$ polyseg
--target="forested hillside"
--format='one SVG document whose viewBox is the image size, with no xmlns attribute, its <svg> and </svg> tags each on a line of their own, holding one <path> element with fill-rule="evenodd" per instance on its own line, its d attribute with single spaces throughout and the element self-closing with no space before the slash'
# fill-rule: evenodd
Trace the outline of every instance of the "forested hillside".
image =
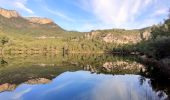
<svg viewBox="0 0 170 100">
<path fill-rule="evenodd" d="M 27 53 L 54 52 L 70 52 L 74 53 L 79 52 L 89 53 L 100 52 L 104 52 L 110 49 L 119 47 L 125 44 L 129 45 L 130 44 L 135 44 L 141 41 L 143 36 L 144 39 L 148 39 L 150 35 L 150 28 L 141 29 L 129 30 L 121 29 L 99 30 L 95 30 L 90 32 L 86 32 L 68 31 L 63 29 L 55 23 L 50 19 L 46 18 L 34 17 L 22 17 L 17 11 L 0 8 L 0 24 L 1 48 L 1 52 L 8 53 Z"/>
</svg>

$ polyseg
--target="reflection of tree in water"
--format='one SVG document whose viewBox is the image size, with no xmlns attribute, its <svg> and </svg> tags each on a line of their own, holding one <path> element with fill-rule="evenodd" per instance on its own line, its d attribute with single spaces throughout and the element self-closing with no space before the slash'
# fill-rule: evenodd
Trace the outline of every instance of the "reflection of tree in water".
<svg viewBox="0 0 170 100">
<path fill-rule="evenodd" d="M 167 93 L 167 95 L 168 97 L 166 98 L 170 98 L 170 87 L 169 83 L 170 85 L 170 80 L 158 79 L 160 80 L 156 79 L 153 79 L 155 80 L 151 80 L 151 84 L 155 91 L 157 91 L 157 94 L 160 98 L 164 98 Z M 164 100 L 169 100 L 170 99 L 166 99 Z M 165 99 L 161 99 L 163 100 Z M 165 93 L 166 93 L 166 94 L 165 95 Z"/>
<path fill-rule="evenodd" d="M 0 65 L 3 66 L 7 65 L 9 63 L 2 58 L 0 60 Z"/>
<path fill-rule="evenodd" d="M 155 72 L 155 70 L 151 67 L 147 67 L 146 71 L 141 68 L 141 64 L 136 61 L 137 58 L 133 57 L 121 56 L 116 56 L 96 55 L 80 55 L 82 54 L 76 55 L 65 55 L 65 57 L 59 56 L 61 55 L 52 56 L 45 54 L 47 55 L 39 56 L 26 57 L 25 59 L 21 58 L 13 59 L 12 60 L 6 59 L 11 62 L 10 63 L 9 65 L 15 66 L 13 67 L 5 67 L 10 69 L 5 70 L 5 68 L 1 70 L 5 72 L 6 73 L 2 74 L 1 73 L 3 80 L 1 78 L 2 83 L 13 82 L 11 83 L 19 84 L 23 82 L 27 81 L 31 78 L 31 79 L 38 78 L 44 78 L 51 79 L 60 74 L 66 71 L 86 70 L 91 72 L 92 73 L 117 74 L 134 74 L 132 73 L 143 75 L 141 76 L 144 76 L 139 78 L 139 82 L 141 86 L 145 85 L 145 83 L 149 81 L 144 77 L 149 77 L 153 76 L 151 72 Z M 165 85 L 159 84 L 152 80 L 156 78 L 152 78 L 149 82 L 151 82 L 150 84 L 156 92 L 157 94 L 160 98 L 164 98 L 165 96 L 165 91 L 168 95 L 169 94 L 169 90 L 167 89 L 170 89 L 168 85 L 167 84 L 165 87 L 161 87 Z M 5 65 L 9 63 L 2 58 L 0 58 L 0 66 L 7 66 Z M 15 75 L 18 71 L 23 73 L 18 73 L 21 75 Z M 46 67 L 38 66 L 42 64 L 47 66 Z M 150 93 L 146 90 L 146 94 Z M 55 65 L 50 67 L 49 68 L 50 65 Z M 158 73 L 155 74 L 159 75 Z"/>
<path fill-rule="evenodd" d="M 97 71 L 96 67 L 92 67 L 92 66 L 87 64 L 86 66 L 82 66 L 83 68 L 83 70 L 90 71 L 92 73 L 98 73 L 98 69 Z"/>
<path fill-rule="evenodd" d="M 168 80 L 166 75 L 165 77 L 163 73 L 160 73 L 160 69 L 154 66 L 156 65 L 152 64 L 144 64 L 146 67 L 146 71 L 144 72 L 141 71 L 140 74 L 141 75 L 143 76 L 151 79 L 150 82 L 150 84 L 156 92 L 157 96 L 161 99 L 159 100 L 170 100 L 165 98 L 170 98 L 170 84 L 169 86 L 170 82 L 170 80 L 169 78 Z M 141 76 L 140 80 L 141 86 L 144 82 L 144 81 L 142 77 Z"/>
<path fill-rule="evenodd" d="M 158 91 L 157 94 L 160 99 L 164 100 L 166 100 L 164 99 L 168 100 L 168 97 L 166 95 L 164 91 Z M 166 99 L 166 98 L 167 98 L 167 99 Z"/>
<path fill-rule="evenodd" d="M 145 77 L 141 76 L 140 75 L 139 81 L 140 85 L 143 85 L 145 83 L 146 79 Z"/>
<path fill-rule="evenodd" d="M 160 83 L 158 83 L 152 79 L 148 79 L 142 76 L 139 77 L 139 82 L 140 86 L 145 86 L 146 84 L 150 87 L 155 91 L 156 95 L 159 99 L 160 100 L 169 100 L 169 95 L 168 88 L 166 89 L 163 87 L 159 87 L 163 85 L 160 85 Z M 145 99 L 143 100 L 147 99 L 145 100 L 151 100 L 154 98 L 150 95 L 150 91 L 149 93 L 150 90 L 149 91 L 147 87 L 145 90 Z M 165 87 L 167 87 L 166 85 Z"/>
</svg>

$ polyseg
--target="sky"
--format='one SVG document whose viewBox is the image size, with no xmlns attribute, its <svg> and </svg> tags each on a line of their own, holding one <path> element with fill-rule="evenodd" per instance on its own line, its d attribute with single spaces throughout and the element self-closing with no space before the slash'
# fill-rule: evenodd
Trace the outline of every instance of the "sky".
<svg viewBox="0 0 170 100">
<path fill-rule="evenodd" d="M 51 19 L 57 24 L 63 28 L 67 30 L 82 31 L 88 31 L 100 29 L 111 29 L 116 28 L 131 29 L 135 29 L 147 27 L 152 25 L 161 23 L 162 22 L 167 18 L 169 9 L 170 9 L 170 0 L 0 0 L 0 7 L 7 9 L 16 10 L 23 16 L 29 17 L 33 16 L 34 17 L 40 17 L 49 18 Z"/>
</svg>

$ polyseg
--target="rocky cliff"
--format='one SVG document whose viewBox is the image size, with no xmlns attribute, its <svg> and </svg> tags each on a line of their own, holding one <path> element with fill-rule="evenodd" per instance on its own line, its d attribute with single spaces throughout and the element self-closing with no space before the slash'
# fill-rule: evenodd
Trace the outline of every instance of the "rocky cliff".
<svg viewBox="0 0 170 100">
<path fill-rule="evenodd" d="M 33 17 L 26 17 L 26 19 L 33 23 L 44 24 L 54 23 L 53 22 L 52 20 L 47 18 Z"/>
<path fill-rule="evenodd" d="M 4 83 L 6 84 L 0 84 L 0 92 L 9 91 L 10 91 L 14 90 L 17 86 L 14 84 Z"/>
<path fill-rule="evenodd" d="M 1 8 L 0 11 L 0 30 L 4 33 L 11 36 L 18 34 L 19 35 L 24 35 L 23 37 L 27 36 L 38 37 L 43 37 L 41 36 L 49 37 L 53 37 L 64 36 L 68 35 L 69 32 L 68 32 L 63 29 L 58 25 L 51 20 L 47 18 L 33 17 L 26 17 L 20 16 L 20 14 L 13 10 L 8 10 Z M 4 30 L 1 30 L 2 29 Z"/>
<path fill-rule="evenodd" d="M 19 17 L 23 17 L 21 16 L 20 16 L 18 12 L 14 10 L 9 10 L 1 8 L 0 9 L 0 15 L 1 15 L 6 18 L 9 18 L 16 17 L 14 18 Z M 33 17 L 26 17 L 24 18 L 33 23 L 43 24 L 47 24 L 52 23 L 54 22 L 52 20 L 47 18 Z"/>
<path fill-rule="evenodd" d="M 26 82 L 24 83 L 27 84 L 46 84 L 51 82 L 51 80 L 44 78 L 36 78 L 38 79 L 33 79 L 29 80 Z"/>
<path fill-rule="evenodd" d="M 23 83 L 25 84 L 46 84 L 51 82 L 51 80 L 44 78 L 38 78 L 36 79 L 31 79 L 26 82 Z M 9 91 L 15 90 L 18 85 L 17 84 L 3 83 L 5 84 L 0 84 L 0 92 Z"/>
<path fill-rule="evenodd" d="M 121 44 L 136 43 L 140 42 L 141 40 L 145 40 L 149 39 L 150 35 L 150 33 L 149 29 L 133 30 L 116 29 L 115 29 L 111 29 L 113 30 L 98 30 L 90 32 L 86 34 L 85 35 L 86 38 L 89 39 L 97 39 L 103 41 L 107 43 L 114 43 Z"/>
<path fill-rule="evenodd" d="M 0 9 L 0 15 L 1 15 L 7 18 L 18 17 L 20 16 L 18 12 L 14 10 L 8 10 L 1 8 Z"/>
</svg>

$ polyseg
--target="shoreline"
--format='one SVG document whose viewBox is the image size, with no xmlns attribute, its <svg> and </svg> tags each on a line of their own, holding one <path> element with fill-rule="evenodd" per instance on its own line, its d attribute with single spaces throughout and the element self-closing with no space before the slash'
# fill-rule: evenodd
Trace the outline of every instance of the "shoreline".
<svg viewBox="0 0 170 100">
<path fill-rule="evenodd" d="M 114 52 L 110 53 L 102 51 L 96 52 L 79 52 L 73 51 L 63 54 L 62 51 L 49 51 L 51 52 L 47 51 L 43 51 L 45 52 L 20 52 L 4 53 L 2 53 L 4 54 L 0 53 L 0 57 L 4 57 L 6 55 L 32 55 L 36 54 L 34 55 L 48 54 L 53 55 L 62 54 L 64 57 L 64 55 L 75 54 L 86 54 L 84 55 L 88 54 L 86 55 L 91 54 L 104 54 L 112 56 L 116 55 L 125 56 L 135 56 L 140 59 L 138 60 L 140 61 L 137 61 L 149 68 L 150 66 L 154 66 L 154 68 L 158 69 L 158 70 L 162 76 L 166 77 L 166 78 L 170 79 L 170 67 L 169 69 L 170 64 L 170 60 L 169 58 L 169 62 L 166 62 L 162 60 L 164 59 L 160 60 L 157 60 L 153 58 L 150 58 L 145 55 L 140 55 L 140 53 L 138 52 L 126 53 L 128 52 L 122 53 L 124 52 Z"/>
</svg>

